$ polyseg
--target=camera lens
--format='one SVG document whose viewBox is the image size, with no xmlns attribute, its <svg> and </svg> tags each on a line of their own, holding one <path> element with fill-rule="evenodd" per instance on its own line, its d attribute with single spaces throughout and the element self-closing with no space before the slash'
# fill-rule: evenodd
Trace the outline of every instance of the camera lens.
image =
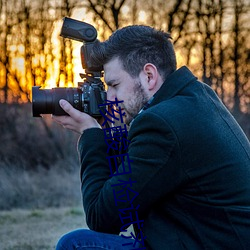
<svg viewBox="0 0 250 250">
<path fill-rule="evenodd" d="M 40 114 L 66 115 L 68 114 L 60 107 L 59 102 L 60 99 L 64 99 L 68 101 L 75 108 L 79 110 L 81 109 L 81 97 L 82 91 L 78 88 L 61 88 L 43 89 L 39 89 L 40 87 L 38 86 L 34 86 L 36 87 L 32 87 L 32 103 L 33 117 L 40 117 Z"/>
</svg>

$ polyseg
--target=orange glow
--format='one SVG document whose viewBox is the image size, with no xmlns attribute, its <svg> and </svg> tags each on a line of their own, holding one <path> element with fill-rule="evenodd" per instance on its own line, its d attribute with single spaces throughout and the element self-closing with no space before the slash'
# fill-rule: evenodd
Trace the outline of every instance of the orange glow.
<svg viewBox="0 0 250 250">
<path fill-rule="evenodd" d="M 184 65 L 186 60 L 181 52 L 182 51 L 177 50 L 176 52 L 177 66 L 178 68 Z"/>
<path fill-rule="evenodd" d="M 53 31 L 50 40 L 44 45 L 44 49 L 39 51 L 36 47 L 36 44 L 31 44 L 29 48 L 25 48 L 23 44 L 18 45 L 14 44 L 9 46 L 8 51 L 8 56 L 10 59 L 9 68 L 10 72 L 8 75 L 8 93 L 0 92 L 0 101 L 13 102 L 11 101 L 27 102 L 31 95 L 32 85 L 41 86 L 41 88 L 49 89 L 57 87 L 77 87 L 79 82 L 83 82 L 78 73 L 84 73 L 84 69 L 82 68 L 80 56 L 80 49 L 83 43 L 72 40 L 72 62 L 71 59 L 68 40 L 60 37 L 60 35 L 62 24 L 62 20 L 53 22 Z M 93 14 L 86 14 L 86 11 L 82 9 L 76 9 L 72 15 L 72 18 L 88 22 L 93 24 Z M 61 61 L 61 47 L 63 42 L 65 46 L 64 64 L 60 65 Z M 3 69 L 0 73 L 0 78 L 5 79 L 5 72 Z M 0 83 L 2 89 L 5 85 L 5 80 Z M 37 39 L 34 33 L 34 41 Z M 9 100 L 5 100 L 7 94 Z"/>
<path fill-rule="evenodd" d="M 139 10 L 138 20 L 141 24 L 142 23 L 146 22 L 147 18 L 147 13 L 145 11 L 141 10 L 140 12 Z"/>
</svg>

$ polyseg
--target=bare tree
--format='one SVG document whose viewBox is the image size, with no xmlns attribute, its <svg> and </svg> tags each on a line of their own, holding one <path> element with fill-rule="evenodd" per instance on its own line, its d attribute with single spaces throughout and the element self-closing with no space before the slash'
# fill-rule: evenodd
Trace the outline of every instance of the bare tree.
<svg viewBox="0 0 250 250">
<path fill-rule="evenodd" d="M 19 84 L 21 77 L 21 73 L 17 71 L 17 70 L 13 68 L 13 64 L 15 63 L 14 58 L 16 55 L 18 59 L 20 47 L 18 47 L 16 42 L 20 39 L 20 32 L 17 32 L 16 28 L 19 22 L 18 18 L 18 14 L 13 6 L 15 5 L 10 1 L 1 1 L 1 13 L 3 25 L 2 32 L 3 38 L 3 42 L 1 46 L 4 53 L 1 56 L 1 70 L 3 73 L 3 79 L 2 86 L 3 98 L 0 99 L 5 102 L 18 101 L 22 95 L 26 96 L 27 93 L 25 91 Z"/>
<path fill-rule="evenodd" d="M 66 87 L 69 83 L 73 83 L 74 81 L 73 68 L 73 48 L 72 41 L 69 39 L 60 39 L 60 58 L 59 56 L 60 64 L 60 68 L 59 77 L 57 83 L 57 87 L 59 87 L 62 75 L 64 77 L 63 84 Z M 69 17 L 71 16 L 73 11 L 76 7 L 77 5 L 77 1 L 65 0 L 61 0 L 61 3 L 56 7 L 58 11 L 57 12 L 57 18 L 61 18 L 66 16 Z"/>
<path fill-rule="evenodd" d="M 180 23 L 174 19 L 179 18 L 179 14 L 174 15 L 170 13 L 170 24 L 173 33 L 177 27 L 178 33 L 175 37 L 175 44 L 178 50 L 182 50 L 187 58 L 187 64 L 196 71 L 203 81 L 212 86 L 229 108 L 233 106 L 234 114 L 239 113 L 247 108 L 247 99 L 249 102 L 249 83 L 246 72 L 247 64 L 247 51 L 249 51 L 249 46 L 246 41 L 249 39 L 249 22 L 246 21 L 249 16 L 249 7 L 244 0 L 235 0 L 231 1 L 219 0 L 203 1 L 205 0 L 192 0 L 192 2 L 188 1 L 187 3 L 189 13 L 181 14 L 180 16 L 184 17 Z M 179 1 L 175 6 L 174 10 L 181 10 L 182 6 Z M 197 56 L 192 55 L 192 51 Z"/>
<path fill-rule="evenodd" d="M 0 53 L 0 70 L 2 73 L 1 82 L 4 84 L 1 86 L 1 90 L 0 101 L 2 102 L 6 102 L 8 98 L 8 78 L 9 58 L 9 54 L 7 50 L 7 37 L 10 32 L 10 27 L 8 23 L 7 14 L 7 0 L 1 0 L 1 6 L 0 4 L 1 9 L 1 13 L 2 19 L 0 27 L 2 36 L 2 43 L 0 44 L 2 53 Z"/>
<path fill-rule="evenodd" d="M 247 46 L 246 42 L 249 41 L 250 36 L 244 29 L 244 22 L 246 21 L 244 17 L 246 14 L 246 9 L 242 0 L 234 0 L 233 6 L 234 10 L 234 17 L 232 30 L 233 44 L 232 59 L 234 63 L 234 69 L 233 67 L 234 77 L 234 91 L 233 96 L 234 104 L 233 111 L 235 115 L 240 114 L 241 110 L 240 100 L 244 94 L 244 90 L 243 92 L 244 87 L 247 83 L 247 77 L 246 79 L 243 72 L 247 71 L 241 66 L 244 65 L 247 67 L 247 59 L 246 55 L 247 53 L 246 46 Z M 249 87 L 249 81 L 248 84 Z"/>
<path fill-rule="evenodd" d="M 95 13 L 96 17 L 100 18 L 105 24 L 108 29 L 113 32 L 114 31 L 119 28 L 120 24 L 119 22 L 120 14 L 121 9 L 124 4 L 126 0 L 113 0 L 105 1 L 91 0 L 87 0 L 88 4 L 86 5 L 86 9 L 87 8 Z"/>
</svg>

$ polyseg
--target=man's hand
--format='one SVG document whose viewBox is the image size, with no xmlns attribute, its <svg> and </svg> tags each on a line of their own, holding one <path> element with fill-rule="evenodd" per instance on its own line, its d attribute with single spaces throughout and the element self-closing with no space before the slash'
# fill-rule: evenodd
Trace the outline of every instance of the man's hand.
<svg viewBox="0 0 250 250">
<path fill-rule="evenodd" d="M 52 116 L 53 120 L 60 124 L 61 125 L 65 128 L 69 129 L 81 134 L 87 129 L 96 127 L 97 128 L 102 128 L 99 124 L 94 118 L 89 115 L 85 113 L 81 112 L 73 107 L 70 103 L 65 100 L 60 100 L 59 103 L 62 108 L 65 112 L 69 114 L 69 116 Z"/>
</svg>

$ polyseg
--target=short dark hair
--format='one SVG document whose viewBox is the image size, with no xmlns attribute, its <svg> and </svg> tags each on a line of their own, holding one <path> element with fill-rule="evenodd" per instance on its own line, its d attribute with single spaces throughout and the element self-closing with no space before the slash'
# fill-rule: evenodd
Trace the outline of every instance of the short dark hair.
<svg viewBox="0 0 250 250">
<path fill-rule="evenodd" d="M 116 31 L 104 42 L 97 42 L 93 48 L 91 56 L 94 64 L 103 65 L 114 58 L 119 58 L 123 64 L 124 70 L 128 72 L 133 77 L 137 77 L 146 63 L 151 63 L 155 65 L 164 80 L 168 75 L 176 70 L 176 58 L 170 34 L 153 28 L 148 26 L 140 25 L 132 25 L 120 29 Z"/>
</svg>

